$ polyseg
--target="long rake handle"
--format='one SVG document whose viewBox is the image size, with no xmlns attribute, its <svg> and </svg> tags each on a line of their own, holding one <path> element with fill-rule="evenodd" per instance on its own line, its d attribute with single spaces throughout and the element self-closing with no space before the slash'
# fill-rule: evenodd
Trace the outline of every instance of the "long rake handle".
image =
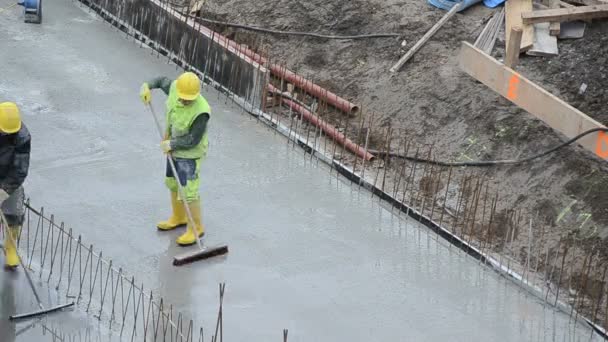
<svg viewBox="0 0 608 342">
<path fill-rule="evenodd" d="M 195 223 L 192 214 L 188 205 L 183 187 L 175 166 L 171 153 L 168 153 L 168 158 L 173 175 L 177 179 L 178 191 L 180 196 L 186 210 L 188 220 L 193 230 L 194 236 L 195 234 L 197 244 L 200 249 L 204 250 L 197 232 L 195 228 Z M 164 139 L 163 131 L 154 109 L 151 104 L 147 105 L 154 120 L 157 129 L 161 139 Z"/>
<path fill-rule="evenodd" d="M 17 255 L 20 261 L 19 263 L 21 266 L 26 276 L 28 283 L 31 288 L 40 309 L 45 309 L 41 301 L 38 293 L 34 285 L 28 270 L 24 265 L 24 261 L 21 257 L 18 251 L 17 244 L 14 238 L 13 238 L 11 230 L 9 228 L 8 222 L 3 212 L 0 209 L 0 216 L 2 220 L 2 224 L 5 228 L 5 232 L 11 241 L 15 249 Z"/>
</svg>

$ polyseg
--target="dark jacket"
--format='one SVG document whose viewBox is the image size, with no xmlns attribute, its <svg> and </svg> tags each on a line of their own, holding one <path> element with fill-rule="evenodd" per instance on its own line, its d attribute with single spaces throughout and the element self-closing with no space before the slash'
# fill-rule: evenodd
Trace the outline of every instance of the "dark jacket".
<svg viewBox="0 0 608 342">
<path fill-rule="evenodd" d="M 24 123 L 19 132 L 12 134 L 0 134 L 0 187 L 10 195 L 23 184 L 28 174 L 29 169 L 31 145 L 31 136 Z"/>
</svg>

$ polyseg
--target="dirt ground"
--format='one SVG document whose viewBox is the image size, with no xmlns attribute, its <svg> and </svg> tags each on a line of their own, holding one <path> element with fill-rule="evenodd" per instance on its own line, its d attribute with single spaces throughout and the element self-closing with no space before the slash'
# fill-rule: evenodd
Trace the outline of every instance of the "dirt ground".
<svg viewBox="0 0 608 342">
<path fill-rule="evenodd" d="M 494 11 L 479 4 L 456 15 L 395 75 L 387 70 L 445 13 L 423 1 L 373 0 L 280 0 L 260 2 L 241 0 L 207 0 L 202 15 L 208 18 L 281 30 L 304 31 L 337 35 L 391 32 L 399 33 L 403 37 L 366 40 L 321 40 L 310 38 L 263 35 L 262 42 L 259 35 L 215 26 L 217 30 L 242 43 L 260 45 L 276 61 L 281 61 L 291 69 L 336 93 L 362 105 L 364 116 L 375 115 L 371 146 L 381 149 L 383 130 L 390 126 L 396 133 L 391 149 L 400 150 L 405 138 L 427 148 L 433 146 L 434 158 L 442 160 L 508 159 L 532 155 L 560 143 L 564 138 L 529 114 L 463 73 L 457 66 L 457 57 L 461 40 L 473 43 Z M 560 284 L 575 293 L 580 290 L 586 255 L 595 254 L 588 281 L 598 293 L 606 284 L 602 275 L 603 265 L 608 264 L 608 250 L 605 246 L 608 238 L 608 165 L 574 144 L 550 156 L 528 164 L 455 171 L 461 174 L 472 172 L 489 180 L 491 191 L 501 194 L 497 210 L 504 221 L 510 209 L 518 210 L 544 224 L 534 224 L 533 235 L 545 237 L 533 245 L 537 249 L 550 251 L 540 264 L 558 264 L 565 253 L 570 270 Z M 587 26 L 584 39 L 559 41 L 560 54 L 556 57 L 533 57 L 522 55 L 518 71 L 603 124 L 608 123 L 608 21 L 597 20 Z M 527 254 L 516 251 L 527 249 L 529 234 L 516 234 L 508 246 L 522 263 Z M 359 117 L 351 117 L 346 129 L 350 136 L 357 136 Z M 501 60 L 504 53 L 504 38 L 498 41 L 492 55 Z M 583 82 L 587 85 L 586 93 L 578 94 Z M 408 42 L 405 48 L 400 45 L 404 39 Z M 496 244 L 498 252 L 505 244 Z"/>
</svg>

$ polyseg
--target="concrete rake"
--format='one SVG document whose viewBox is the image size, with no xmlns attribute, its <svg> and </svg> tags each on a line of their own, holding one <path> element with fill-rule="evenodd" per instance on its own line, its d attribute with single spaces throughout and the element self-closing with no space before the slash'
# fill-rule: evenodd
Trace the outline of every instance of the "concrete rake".
<svg viewBox="0 0 608 342">
<path fill-rule="evenodd" d="M 16 248 L 16 252 L 19 258 L 21 266 L 23 270 L 29 285 L 34 295 L 39 307 L 39 310 L 27 313 L 20 314 L 8 316 L 10 320 L 19 320 L 41 316 L 56 312 L 71 307 L 73 307 L 75 303 L 71 302 L 54 306 L 53 307 L 45 308 L 35 287 L 28 269 L 24 265 L 23 260 L 20 255 L 17 248 Z M 11 241 L 12 245 L 16 247 L 17 243 L 9 229 L 5 229 L 5 233 Z M 0 217 L 2 220 L 2 227 L 8 228 L 8 224 L 5 215 L 0 210 Z"/>
</svg>

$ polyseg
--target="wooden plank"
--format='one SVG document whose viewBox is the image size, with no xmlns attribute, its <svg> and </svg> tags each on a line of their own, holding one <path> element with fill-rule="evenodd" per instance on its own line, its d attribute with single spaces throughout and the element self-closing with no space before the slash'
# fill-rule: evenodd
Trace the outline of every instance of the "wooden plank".
<svg viewBox="0 0 608 342">
<path fill-rule="evenodd" d="M 493 27 L 495 23 L 496 15 L 489 19 L 481 33 L 479 35 L 474 44 L 474 46 L 475 46 L 482 49 L 483 51 L 483 47 L 485 44 L 486 39 L 487 41 L 487 37 L 490 33 L 488 32 L 492 32 L 492 27 Z"/>
<path fill-rule="evenodd" d="M 564 0 L 567 2 L 573 4 L 584 6 L 596 5 L 600 5 L 604 3 L 603 2 L 598 0 Z"/>
<path fill-rule="evenodd" d="M 463 42 L 459 58 L 460 68 L 465 72 L 520 107 L 544 122 L 550 127 L 570 138 L 590 129 L 601 127 L 606 127 L 570 105 L 491 57 L 484 53 L 467 42 Z M 603 160 L 608 160 L 608 134 L 601 132 L 594 132 L 577 141 L 581 146 L 590 151 Z"/>
<path fill-rule="evenodd" d="M 559 22 L 551 22 L 550 25 L 549 29 L 551 37 L 552 36 L 559 36 L 561 29 L 561 23 Z M 559 0 L 548 0 L 549 7 L 553 9 L 559 9 Z"/>
<path fill-rule="evenodd" d="M 571 8 L 555 9 L 523 12 L 521 15 L 524 23 L 529 24 L 557 21 L 561 22 L 579 20 L 584 20 L 602 18 L 608 17 L 608 4 L 603 5 L 599 5 L 575 7 Z"/>
<path fill-rule="evenodd" d="M 523 31 L 519 26 L 511 28 L 509 45 L 508 43 L 506 51 L 505 65 L 512 69 L 516 66 L 519 60 L 521 41 Z"/>
<path fill-rule="evenodd" d="M 534 40 L 534 30 L 532 25 L 524 25 L 521 14 L 524 12 L 532 11 L 532 0 L 509 0 L 505 2 L 505 12 L 506 10 L 505 24 L 506 46 L 508 46 L 509 42 L 511 29 L 514 27 L 521 27 L 523 31 L 520 51 L 526 51 L 532 47 Z"/>
<path fill-rule="evenodd" d="M 396 72 L 417 52 L 437 31 L 459 10 L 463 3 L 457 3 L 419 40 L 390 70 L 392 73 Z"/>
<path fill-rule="evenodd" d="M 495 31 L 494 30 L 494 35 L 491 39 L 488 46 L 487 45 L 487 49 L 483 50 L 488 54 L 491 54 L 502 28 L 504 27 L 505 15 L 505 11 L 504 6 L 499 13 Z"/>
<path fill-rule="evenodd" d="M 504 6 L 499 11 L 494 14 L 492 18 L 488 21 L 484 28 L 482 32 L 477 39 L 474 45 L 488 54 L 491 54 L 497 38 L 498 34 L 503 26 L 504 18 Z"/>
<path fill-rule="evenodd" d="M 577 6 L 570 4 L 564 1 L 561 1 L 559 2 L 560 8 L 573 8 L 577 7 Z M 589 24 L 591 24 L 593 20 L 589 19 L 583 21 Z"/>
</svg>

